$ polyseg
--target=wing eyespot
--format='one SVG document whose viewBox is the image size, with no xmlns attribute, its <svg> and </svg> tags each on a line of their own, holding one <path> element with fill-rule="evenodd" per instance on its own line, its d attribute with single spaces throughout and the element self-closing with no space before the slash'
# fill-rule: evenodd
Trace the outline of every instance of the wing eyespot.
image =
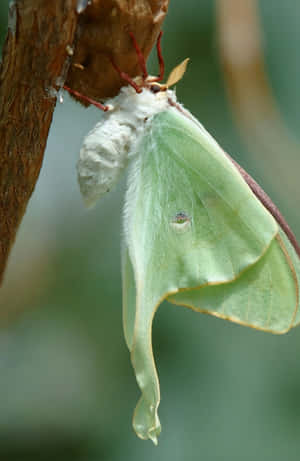
<svg viewBox="0 0 300 461">
<path fill-rule="evenodd" d="M 174 217 L 171 219 L 170 224 L 171 228 L 177 232 L 178 233 L 184 233 L 188 231 L 191 227 L 192 223 L 191 219 L 185 212 L 181 211 L 176 213 Z"/>
</svg>

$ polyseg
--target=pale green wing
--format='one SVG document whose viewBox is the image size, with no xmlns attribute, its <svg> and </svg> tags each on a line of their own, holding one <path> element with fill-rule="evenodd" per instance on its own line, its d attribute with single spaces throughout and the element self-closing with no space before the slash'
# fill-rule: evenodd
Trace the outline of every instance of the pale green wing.
<svg viewBox="0 0 300 461">
<path fill-rule="evenodd" d="M 281 229 L 279 229 L 279 235 L 281 238 L 283 244 L 287 259 L 292 270 L 296 281 L 296 289 L 298 297 L 298 304 L 296 312 L 292 322 L 291 327 L 295 327 L 295 326 L 299 325 L 300 321 L 300 260 L 298 255 L 295 250 L 294 246 L 292 245 L 284 231 Z"/>
<path fill-rule="evenodd" d="M 298 309 L 298 284 L 297 275 L 291 258 L 287 252 L 284 241 L 286 237 L 281 230 L 279 235 L 275 238 L 266 252 L 258 262 L 245 271 L 235 280 L 226 284 L 205 286 L 198 289 L 184 290 L 168 298 L 169 302 L 189 307 L 197 311 L 207 313 L 238 323 L 258 329 L 275 333 L 285 333 L 293 326 Z"/>
<path fill-rule="evenodd" d="M 161 428 L 156 414 L 159 401 L 159 385 L 152 353 L 151 330 L 154 313 L 161 301 L 167 296 L 184 288 L 191 289 L 202 285 L 230 283 L 263 257 L 278 232 L 278 226 L 273 218 L 256 198 L 235 168 L 217 144 L 203 128 L 182 114 L 175 107 L 160 113 L 147 123 L 144 136 L 139 146 L 139 154 L 133 159 L 129 175 L 124 214 L 124 245 L 123 264 L 124 294 L 124 330 L 142 396 L 135 413 L 134 426 L 140 438 L 151 438 L 154 442 Z"/>
</svg>

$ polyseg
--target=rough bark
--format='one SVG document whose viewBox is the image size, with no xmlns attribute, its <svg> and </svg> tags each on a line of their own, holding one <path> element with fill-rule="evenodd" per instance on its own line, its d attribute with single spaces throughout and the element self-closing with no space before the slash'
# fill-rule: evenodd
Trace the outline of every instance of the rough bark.
<svg viewBox="0 0 300 461">
<path fill-rule="evenodd" d="M 168 0 L 94 0 L 90 2 L 86 0 L 17 0 L 10 8 L 8 33 L 3 52 L 3 59 L 0 71 L 0 275 L 1 282 L 9 253 L 28 202 L 37 181 L 42 162 L 48 134 L 56 101 L 56 92 L 64 83 L 66 79 L 68 85 L 86 95 L 97 99 L 115 95 L 119 90 L 121 83 L 118 76 L 111 66 L 110 55 L 130 76 L 139 74 L 135 55 L 127 32 L 132 31 L 147 57 L 156 39 L 167 10 Z"/>
<path fill-rule="evenodd" d="M 48 90 L 55 88 L 58 77 L 63 74 L 67 57 L 66 48 L 69 43 L 73 43 L 77 24 L 77 16 L 74 8 L 75 0 L 60 0 L 51 2 L 44 0 L 27 1 L 23 0 L 10 6 L 10 22 L 6 42 L 4 47 L 0 78 L 0 138 L 1 142 L 0 153 L 0 279 L 3 274 L 5 264 L 17 230 L 38 177 L 41 166 L 48 133 L 56 100 Z"/>
</svg>

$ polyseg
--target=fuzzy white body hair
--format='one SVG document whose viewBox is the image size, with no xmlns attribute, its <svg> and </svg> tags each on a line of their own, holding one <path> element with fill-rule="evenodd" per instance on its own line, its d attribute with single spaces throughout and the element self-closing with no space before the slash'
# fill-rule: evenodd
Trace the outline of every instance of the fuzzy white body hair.
<svg viewBox="0 0 300 461">
<path fill-rule="evenodd" d="M 127 164 L 130 157 L 137 152 L 138 141 L 145 131 L 145 125 L 155 114 L 167 109 L 169 105 L 169 100 L 176 102 L 175 93 L 170 90 L 154 93 L 145 87 L 141 93 L 136 92 L 131 86 L 122 87 L 117 96 L 106 103 L 113 108 L 103 114 L 102 120 L 88 133 L 83 142 L 77 166 L 78 178 L 81 192 L 85 203 L 88 207 L 94 205 L 96 201 L 116 184 Z"/>
</svg>

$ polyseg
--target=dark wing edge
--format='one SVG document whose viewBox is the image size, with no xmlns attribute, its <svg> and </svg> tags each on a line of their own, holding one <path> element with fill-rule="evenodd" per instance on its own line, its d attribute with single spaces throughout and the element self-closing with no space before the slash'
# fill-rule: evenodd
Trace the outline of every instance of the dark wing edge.
<svg viewBox="0 0 300 461">
<path fill-rule="evenodd" d="M 254 194 L 275 219 L 287 236 L 290 242 L 294 248 L 299 258 L 300 258 L 300 246 L 293 232 L 284 218 L 276 206 L 271 199 L 266 193 L 252 177 L 228 154 L 224 150 L 224 153 L 231 161 L 237 169 Z"/>
</svg>

